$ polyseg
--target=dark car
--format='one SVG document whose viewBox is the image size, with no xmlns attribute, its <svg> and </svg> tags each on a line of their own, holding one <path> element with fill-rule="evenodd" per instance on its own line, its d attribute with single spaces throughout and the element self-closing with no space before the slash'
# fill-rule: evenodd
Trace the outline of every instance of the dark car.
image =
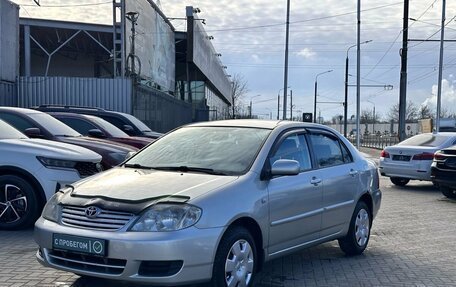
<svg viewBox="0 0 456 287">
<path fill-rule="evenodd" d="M 434 159 L 431 168 L 431 178 L 433 182 L 438 185 L 441 191 L 446 197 L 456 199 L 456 146 L 451 146 L 453 147 L 446 148 L 436 152 L 434 155 Z"/>
<path fill-rule="evenodd" d="M 87 148 L 101 155 L 102 159 L 101 163 L 104 169 L 108 169 L 121 163 L 128 157 L 129 153 L 135 152 L 139 149 L 133 147 L 100 139 L 85 137 L 79 133 L 53 117 L 45 113 L 34 110 L 28 109 L 8 107 L 0 107 L 0 118 L 28 136 L 32 138 L 39 138 L 72 144 Z"/>
<path fill-rule="evenodd" d="M 120 129 L 126 133 L 131 136 L 146 137 L 155 139 L 161 136 L 163 134 L 153 131 L 141 121 L 135 117 L 129 114 L 118 112 L 106 110 L 99 108 L 72 106 L 44 105 L 40 106 L 33 109 L 35 109 L 44 112 L 69 112 L 73 113 L 91 115 L 99 117 L 107 121 Z"/>
<path fill-rule="evenodd" d="M 140 149 L 155 140 L 151 138 L 139 137 L 134 137 L 130 136 L 115 126 L 99 117 L 88 115 L 72 113 L 65 113 L 55 112 L 57 113 L 50 112 L 49 114 L 75 130 L 85 136 L 104 139 L 132 146 Z"/>
</svg>

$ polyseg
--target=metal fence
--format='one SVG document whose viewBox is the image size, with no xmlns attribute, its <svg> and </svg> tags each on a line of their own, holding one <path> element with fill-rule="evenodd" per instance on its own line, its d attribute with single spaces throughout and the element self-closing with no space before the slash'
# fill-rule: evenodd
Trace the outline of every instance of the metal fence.
<svg viewBox="0 0 456 287">
<path fill-rule="evenodd" d="M 0 81 L 0 106 L 16 106 L 17 104 L 17 88 L 15 83 L 8 82 L 4 81 Z"/>
<path fill-rule="evenodd" d="M 131 113 L 132 109 L 132 81 L 129 79 L 124 79 L 118 78 L 114 79 L 63 77 L 19 77 L 18 84 L 18 107 L 29 107 L 46 104 L 67 105 L 97 107 L 122 112 Z"/>
<path fill-rule="evenodd" d="M 135 94 L 133 102 L 133 115 L 141 120 L 149 126 L 153 130 L 159 132 L 167 132 L 179 126 L 192 122 L 192 108 L 191 104 L 184 102 L 164 93 L 146 86 L 138 85 L 135 88 Z"/>
<path fill-rule="evenodd" d="M 360 144 L 362 147 L 366 147 L 379 149 L 383 149 L 388 146 L 394 145 L 400 142 L 398 138 L 396 137 L 390 136 L 364 135 L 360 140 Z M 348 139 L 355 145 L 356 144 L 356 140 L 353 136 Z"/>
</svg>

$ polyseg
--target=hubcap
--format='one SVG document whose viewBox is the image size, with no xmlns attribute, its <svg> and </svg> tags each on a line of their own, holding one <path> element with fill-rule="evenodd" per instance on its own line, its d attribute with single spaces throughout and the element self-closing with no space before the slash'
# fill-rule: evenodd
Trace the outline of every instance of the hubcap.
<svg viewBox="0 0 456 287">
<path fill-rule="evenodd" d="M 20 188 L 14 185 L 6 184 L 0 187 L 0 223 L 7 224 L 13 223 L 19 220 L 26 214 L 27 210 L 27 198 L 22 192 Z"/>
<path fill-rule="evenodd" d="M 252 277 L 253 270 L 254 266 L 254 262 L 253 251 L 250 245 L 246 240 L 240 239 L 234 243 L 229 252 L 226 260 L 225 267 L 225 277 L 226 283 L 228 287 L 241 287 L 248 286 Z"/>
<path fill-rule="evenodd" d="M 361 247 L 362 247 L 366 244 L 369 237 L 369 233 L 370 223 L 369 216 L 368 212 L 364 209 L 361 209 L 358 213 L 356 218 L 355 227 L 355 233 L 357 244 Z"/>
</svg>

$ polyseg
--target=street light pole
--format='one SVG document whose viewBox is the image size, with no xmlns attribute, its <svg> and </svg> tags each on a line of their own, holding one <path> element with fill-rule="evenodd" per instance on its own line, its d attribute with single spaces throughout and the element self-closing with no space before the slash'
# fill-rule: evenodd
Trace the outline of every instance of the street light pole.
<svg viewBox="0 0 456 287">
<path fill-rule="evenodd" d="M 376 122 L 375 112 L 376 110 L 375 103 L 369 100 L 366 101 L 368 102 L 372 104 L 373 104 L 373 126 L 372 124 L 373 130 L 373 134 L 375 134 L 375 120 Z"/>
<path fill-rule="evenodd" d="M 287 0 L 287 6 L 286 27 L 286 36 L 285 51 L 285 55 L 284 76 L 284 87 L 283 112 L 283 120 L 286 120 L 287 95 L 288 79 L 288 56 L 289 36 L 289 30 L 290 10 L 290 0 Z"/>
<path fill-rule="evenodd" d="M 346 54 L 345 73 L 345 89 L 344 108 L 344 136 L 347 137 L 347 125 L 348 105 L 348 85 L 349 65 L 349 50 L 352 48 L 357 46 L 357 44 L 348 47 Z M 368 40 L 361 43 L 362 44 L 366 44 L 370 42 L 372 42 L 372 40 Z"/>
<path fill-rule="evenodd" d="M 444 40 L 445 20 L 446 0 L 442 0 L 442 17 L 441 32 L 440 47 L 439 66 L 438 85 L 437 98 L 436 119 L 436 132 L 439 132 L 440 126 L 440 121 L 441 103 L 442 81 L 443 64 L 444 48 Z"/>
<path fill-rule="evenodd" d="M 315 79 L 315 83 L 314 100 L 314 121 L 312 122 L 316 123 L 317 121 L 316 113 L 317 103 L 317 92 L 318 86 L 317 79 L 318 81 L 318 76 L 328 73 L 332 72 L 334 70 L 330 70 L 323 72 L 316 75 Z"/>
<path fill-rule="evenodd" d="M 262 95 L 257 94 L 259 95 L 256 95 L 250 98 L 249 114 L 249 118 L 252 119 L 252 100 L 253 98 L 261 96 Z"/>
</svg>

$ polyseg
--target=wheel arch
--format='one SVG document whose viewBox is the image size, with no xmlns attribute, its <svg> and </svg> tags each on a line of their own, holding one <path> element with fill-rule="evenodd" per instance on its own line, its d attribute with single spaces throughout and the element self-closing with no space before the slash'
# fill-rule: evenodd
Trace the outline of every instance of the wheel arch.
<svg viewBox="0 0 456 287">
<path fill-rule="evenodd" d="M 373 200 L 373 199 L 370 193 L 369 192 L 366 192 L 359 198 L 358 202 L 362 202 L 361 201 L 367 204 L 368 208 L 369 208 L 371 224 L 373 220 Z"/>
<path fill-rule="evenodd" d="M 38 197 L 40 201 L 40 208 L 42 208 L 46 202 L 46 199 L 44 191 L 41 185 L 37 179 L 30 173 L 24 169 L 12 166 L 0 166 L 0 176 L 3 175 L 14 175 L 22 178 L 28 181 L 33 187 L 37 188 L 38 192 Z"/>
</svg>

